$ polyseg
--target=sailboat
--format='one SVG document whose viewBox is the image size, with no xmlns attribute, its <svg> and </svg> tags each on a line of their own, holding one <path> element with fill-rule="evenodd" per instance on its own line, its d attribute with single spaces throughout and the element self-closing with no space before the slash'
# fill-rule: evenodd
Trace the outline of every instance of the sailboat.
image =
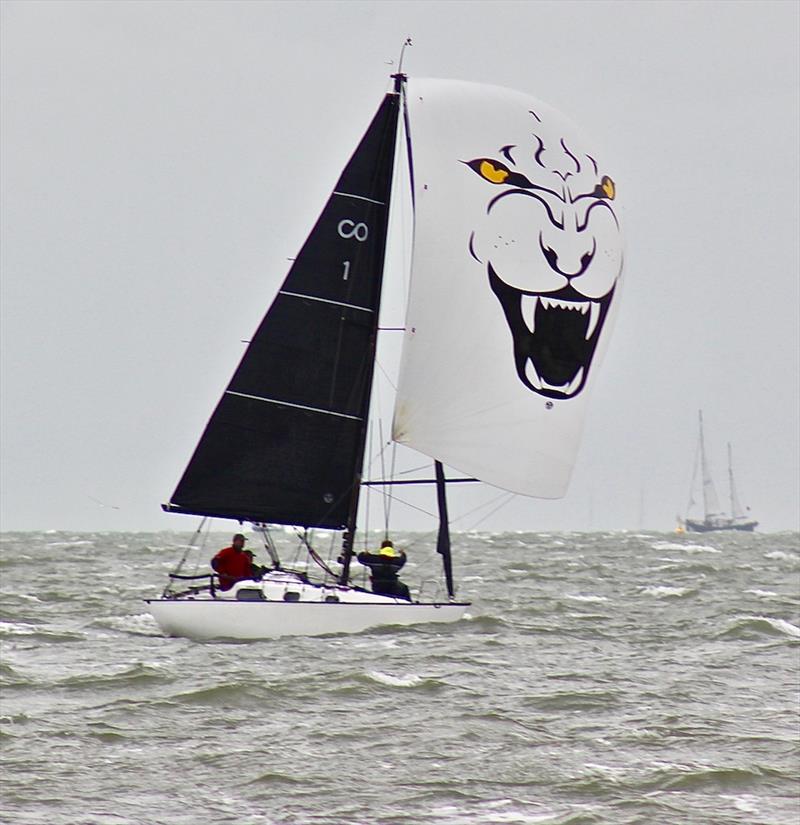
<svg viewBox="0 0 800 825">
<path fill-rule="evenodd" d="M 731 443 L 727 443 L 730 514 L 725 513 L 721 509 L 706 453 L 703 426 L 703 413 L 699 410 L 699 439 L 697 452 L 702 483 L 703 519 L 692 518 L 688 516 L 679 523 L 688 532 L 704 532 L 730 530 L 752 532 L 759 523 L 748 516 L 749 508 L 743 508 L 739 499 L 734 478 Z M 693 491 L 696 485 L 698 462 L 696 457 L 687 512 L 690 512 L 695 503 Z"/>
<path fill-rule="evenodd" d="M 558 111 L 522 92 L 462 81 L 409 78 L 399 70 L 245 352 L 165 510 L 169 512 L 250 523 L 263 536 L 272 567 L 260 578 L 244 580 L 223 592 L 211 571 L 190 577 L 176 570 L 162 596 L 147 602 L 164 633 L 199 638 L 253 639 L 363 631 L 376 626 L 458 622 L 470 605 L 457 597 L 454 582 L 446 491 L 454 481 L 479 481 L 522 495 L 557 499 L 565 494 L 580 438 L 588 395 L 607 344 L 618 302 L 623 253 L 616 184 L 577 128 Z M 412 481 L 435 488 L 439 522 L 436 549 L 442 559 L 444 586 L 432 598 L 413 591 L 411 600 L 378 594 L 352 581 L 361 489 L 398 481 L 363 478 L 390 205 L 407 186 L 414 212 L 413 255 L 392 427 L 392 442 L 429 458 L 434 471 Z M 273 525 L 294 525 L 306 550 L 320 572 L 316 578 L 284 566 L 269 535 Z M 324 561 L 312 537 L 319 530 L 342 533 L 337 563 Z M 400 151 L 405 151 L 406 181 L 393 174 Z"/>
</svg>

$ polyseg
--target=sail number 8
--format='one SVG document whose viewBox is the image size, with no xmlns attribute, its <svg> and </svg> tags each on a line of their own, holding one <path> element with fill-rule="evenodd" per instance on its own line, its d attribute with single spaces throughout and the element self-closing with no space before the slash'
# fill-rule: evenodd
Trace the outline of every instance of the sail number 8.
<svg viewBox="0 0 800 825">
<path fill-rule="evenodd" d="M 355 238 L 358 242 L 363 242 L 367 240 L 369 231 L 367 225 L 362 222 L 356 223 L 349 219 L 344 219 L 339 222 L 337 229 L 340 236 L 345 239 Z"/>
</svg>

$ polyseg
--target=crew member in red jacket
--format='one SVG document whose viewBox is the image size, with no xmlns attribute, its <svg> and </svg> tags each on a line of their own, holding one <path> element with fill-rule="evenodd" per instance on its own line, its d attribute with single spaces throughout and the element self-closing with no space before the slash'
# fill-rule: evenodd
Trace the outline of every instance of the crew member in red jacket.
<svg viewBox="0 0 800 825">
<path fill-rule="evenodd" d="M 211 566 L 218 574 L 221 591 L 229 590 L 235 582 L 245 579 L 252 579 L 257 577 L 258 573 L 252 561 L 252 556 L 244 551 L 245 536 L 241 534 L 234 534 L 232 541 L 232 545 L 221 550 L 211 559 Z"/>
</svg>

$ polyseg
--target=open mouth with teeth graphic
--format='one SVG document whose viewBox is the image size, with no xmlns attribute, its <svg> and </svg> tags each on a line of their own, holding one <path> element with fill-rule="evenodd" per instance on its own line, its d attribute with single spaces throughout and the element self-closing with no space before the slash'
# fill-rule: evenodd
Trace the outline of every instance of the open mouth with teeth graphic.
<svg viewBox="0 0 800 825">
<path fill-rule="evenodd" d="M 545 143 L 535 134 L 539 146 L 524 159 L 534 173 L 523 174 L 514 156 L 515 145 L 499 149 L 506 162 L 484 157 L 463 163 L 496 189 L 486 208 L 486 225 L 475 229 L 469 239 L 470 256 L 486 267 L 490 287 L 501 304 L 512 337 L 514 362 L 519 380 L 530 390 L 549 399 L 569 399 L 579 394 L 587 384 L 593 360 L 613 298 L 622 263 L 618 221 L 611 203 L 616 197 L 616 186 L 609 176 L 599 176 L 596 162 L 588 154 L 579 159 L 561 139 L 554 163 L 545 164 Z"/>
<path fill-rule="evenodd" d="M 501 304 L 513 338 L 514 358 L 518 377 L 531 390 L 549 398 L 564 399 L 577 395 L 585 384 L 602 327 L 613 297 L 614 288 L 600 300 L 593 300 L 582 295 L 570 286 L 553 293 L 527 293 L 506 284 L 500 279 L 490 263 L 488 267 L 490 285 Z"/>
</svg>

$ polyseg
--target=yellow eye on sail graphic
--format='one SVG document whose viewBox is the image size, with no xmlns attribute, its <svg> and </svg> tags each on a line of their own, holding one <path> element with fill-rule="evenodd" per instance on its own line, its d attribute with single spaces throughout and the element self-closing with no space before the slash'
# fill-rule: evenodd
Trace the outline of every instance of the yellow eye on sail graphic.
<svg viewBox="0 0 800 825">
<path fill-rule="evenodd" d="M 613 180 L 609 176 L 604 176 L 601 181 L 600 188 L 605 196 L 612 201 L 615 197 L 615 185 Z"/>
<path fill-rule="evenodd" d="M 482 160 L 478 170 L 482 177 L 492 183 L 499 184 L 505 182 L 509 175 L 508 170 L 488 160 Z"/>
<path fill-rule="evenodd" d="M 488 158 L 477 158 L 470 161 L 461 161 L 483 179 L 495 185 L 505 185 L 525 189 L 534 188 L 532 183 L 521 173 L 508 168 L 504 163 Z"/>
</svg>

